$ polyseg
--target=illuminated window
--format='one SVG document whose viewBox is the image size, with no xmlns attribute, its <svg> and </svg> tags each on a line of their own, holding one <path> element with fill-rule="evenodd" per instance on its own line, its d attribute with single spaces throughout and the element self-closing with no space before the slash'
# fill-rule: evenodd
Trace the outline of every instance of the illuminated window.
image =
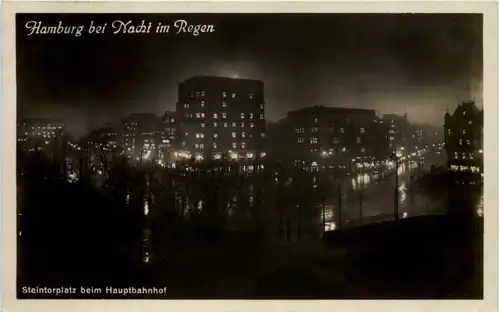
<svg viewBox="0 0 500 312">
<path fill-rule="evenodd" d="M 218 118 L 218 114 L 216 113 L 214 113 L 213 116 L 214 119 L 217 119 Z"/>
<path fill-rule="evenodd" d="M 205 91 L 201 91 L 201 96 L 205 96 Z"/>
<path fill-rule="evenodd" d="M 189 104 L 185 103 L 187 104 L 184 104 L 184 108 L 187 108 L 185 109 L 189 108 Z"/>
<path fill-rule="evenodd" d="M 213 125 L 214 127 L 218 127 L 218 123 L 216 122 L 214 122 Z"/>
<path fill-rule="evenodd" d="M 236 93 L 232 93 L 232 98 L 234 99 L 236 97 Z"/>
<path fill-rule="evenodd" d="M 360 128 L 360 133 L 365 133 L 365 128 L 361 127 L 363 128 Z"/>
<path fill-rule="evenodd" d="M 235 138 L 236 138 L 236 133 L 234 132 L 232 132 L 232 137 Z"/>
<path fill-rule="evenodd" d="M 226 119 L 227 115 L 224 111 L 222 114 L 222 118 L 225 119 Z"/>
<path fill-rule="evenodd" d="M 300 137 L 297 139 L 298 144 L 299 143 L 300 144 L 304 142 L 304 138 Z"/>
<path fill-rule="evenodd" d="M 459 145 L 463 145 L 463 139 L 460 139 L 459 141 Z"/>
<path fill-rule="evenodd" d="M 362 148 L 360 149 L 361 153 L 365 153 L 366 151 L 366 149 L 364 148 Z"/>
<path fill-rule="evenodd" d="M 199 148 L 199 144 L 196 144 L 194 145 L 197 150 Z"/>
<path fill-rule="evenodd" d="M 362 138 L 358 137 L 357 136 L 356 141 L 357 144 L 361 144 L 361 139 Z"/>
<path fill-rule="evenodd" d="M 227 128 L 228 124 L 227 122 L 224 122 L 224 127 Z"/>
<path fill-rule="evenodd" d="M 318 132 L 318 127 L 312 127 L 311 132 Z"/>
<path fill-rule="evenodd" d="M 242 142 L 241 145 L 242 148 L 245 148 L 246 144 L 245 142 Z"/>
<path fill-rule="evenodd" d="M 232 148 L 236 148 L 237 147 L 237 143 L 233 142 L 232 143 Z"/>
<path fill-rule="evenodd" d="M 243 113 L 241 113 L 240 116 L 241 119 L 244 119 L 245 118 L 245 114 Z"/>
<path fill-rule="evenodd" d="M 463 129 L 462 132 L 462 134 L 466 135 L 465 134 L 467 133 L 467 129 Z"/>
<path fill-rule="evenodd" d="M 318 123 L 319 122 L 318 118 L 314 118 L 314 123 Z"/>
<path fill-rule="evenodd" d="M 203 101 L 201 101 L 200 104 L 201 107 L 204 107 L 205 106 L 205 102 Z"/>
<path fill-rule="evenodd" d="M 260 109 L 264 109 L 264 104 L 260 104 Z"/>
<path fill-rule="evenodd" d="M 224 100 L 222 103 L 222 107 L 224 108 L 227 107 L 227 104 Z"/>
<path fill-rule="evenodd" d="M 204 148 L 204 144 L 200 144 L 200 149 L 203 149 Z"/>
<path fill-rule="evenodd" d="M 222 92 L 222 97 L 225 98 L 227 97 L 227 93 L 226 92 Z M 223 103 L 225 103 L 224 101 Z"/>
<path fill-rule="evenodd" d="M 232 127 L 236 127 L 236 122 L 233 122 L 232 125 Z"/>
<path fill-rule="evenodd" d="M 245 138 L 245 132 L 242 132 L 241 134 L 242 138 Z"/>
<path fill-rule="evenodd" d="M 216 134 L 215 132 L 213 135 L 214 138 L 217 138 L 218 136 L 217 132 Z"/>
<path fill-rule="evenodd" d="M 260 119 L 263 120 L 264 118 L 264 114 L 260 114 Z"/>
<path fill-rule="evenodd" d="M 253 128 L 254 127 L 254 123 L 250 123 L 250 127 Z"/>
<path fill-rule="evenodd" d="M 458 152 L 454 152 L 454 159 L 458 159 L 459 155 L 458 157 Z"/>
<path fill-rule="evenodd" d="M 263 132 L 261 132 L 261 137 L 265 137 L 265 133 Z"/>
<path fill-rule="evenodd" d="M 201 128 L 204 128 L 205 127 L 205 123 L 200 123 Z"/>
<path fill-rule="evenodd" d="M 340 133 L 344 133 L 345 132 L 344 128 L 340 128 Z"/>
<path fill-rule="evenodd" d="M 250 100 L 251 99 L 253 99 L 253 94 L 251 92 L 249 95 Z"/>
<path fill-rule="evenodd" d="M 214 142 L 213 144 L 213 148 L 217 148 L 217 143 Z"/>
<path fill-rule="evenodd" d="M 314 137 L 312 138 L 310 138 L 310 144 L 317 144 L 318 142 L 318 138 Z"/>
<path fill-rule="evenodd" d="M 196 118 L 200 118 L 201 114 L 200 113 L 196 113 Z"/>
<path fill-rule="evenodd" d="M 244 122 L 241 123 L 241 128 L 244 128 L 245 126 Z"/>
</svg>

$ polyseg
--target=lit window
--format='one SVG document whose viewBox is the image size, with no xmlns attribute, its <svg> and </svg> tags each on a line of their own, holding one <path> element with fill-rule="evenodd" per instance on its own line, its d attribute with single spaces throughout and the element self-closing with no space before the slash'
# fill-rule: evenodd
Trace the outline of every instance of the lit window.
<svg viewBox="0 0 500 312">
<path fill-rule="evenodd" d="M 228 126 L 227 122 L 224 122 L 224 127 L 226 128 Z"/>
<path fill-rule="evenodd" d="M 390 141 L 393 141 L 394 139 L 393 135 L 392 137 L 391 135 L 389 138 Z"/>
<path fill-rule="evenodd" d="M 311 132 L 318 132 L 318 127 L 312 127 Z"/>
<path fill-rule="evenodd" d="M 227 115 L 224 111 L 222 114 L 222 118 L 225 119 L 226 119 Z"/>
<path fill-rule="evenodd" d="M 233 122 L 232 125 L 232 127 L 236 127 L 236 122 Z"/>
<path fill-rule="evenodd" d="M 249 95 L 250 100 L 251 99 L 253 99 L 253 94 L 251 92 Z"/>
<path fill-rule="evenodd" d="M 249 119 L 253 120 L 252 119 L 254 118 L 254 114 L 252 113 L 249 114 Z"/>
<path fill-rule="evenodd" d="M 189 108 L 189 104 L 185 103 L 187 104 L 184 104 L 184 108 L 187 108 L 185 109 Z"/>
<path fill-rule="evenodd" d="M 194 144 L 195 148 L 199 148 L 199 144 L 195 144 L 195 146 Z"/>
<path fill-rule="evenodd" d="M 360 149 L 361 153 L 365 153 L 366 151 L 366 149 L 364 148 L 362 148 Z"/>
<path fill-rule="evenodd" d="M 261 132 L 261 137 L 265 137 L 265 133 L 263 132 Z"/>
<path fill-rule="evenodd" d="M 260 119 L 263 120 L 264 118 L 264 114 L 260 114 Z"/>
<path fill-rule="evenodd" d="M 245 118 L 245 114 L 243 113 L 240 114 L 241 119 L 244 119 Z"/>
<path fill-rule="evenodd" d="M 358 137 L 357 136 L 356 141 L 357 144 L 361 144 L 361 139 L 362 138 Z"/>
<path fill-rule="evenodd" d="M 205 96 L 205 91 L 201 91 L 201 96 Z"/>
<path fill-rule="evenodd" d="M 319 119 L 318 121 L 318 118 L 314 118 L 314 123 L 318 123 Z"/>
<path fill-rule="evenodd" d="M 223 108 L 227 107 L 227 105 L 225 101 L 222 102 L 222 106 Z"/>
<path fill-rule="evenodd" d="M 245 126 L 244 122 L 241 123 L 241 128 L 244 128 Z"/>
<path fill-rule="evenodd" d="M 201 128 L 204 128 L 205 127 L 205 123 L 200 123 Z"/>
<path fill-rule="evenodd" d="M 242 148 L 245 148 L 246 144 L 245 142 L 242 142 L 241 145 Z"/>
<path fill-rule="evenodd" d="M 458 152 L 454 152 L 454 159 L 458 159 Z"/>
<path fill-rule="evenodd" d="M 232 132 L 232 137 L 235 138 L 236 138 L 236 133 L 234 132 Z"/>
<path fill-rule="evenodd" d="M 241 134 L 242 138 L 245 138 L 245 132 L 242 132 Z"/>
<path fill-rule="evenodd" d="M 204 144 L 200 144 L 200 149 L 203 149 L 204 148 Z"/>
<path fill-rule="evenodd" d="M 264 104 L 260 104 L 260 109 L 264 109 Z"/>
<path fill-rule="evenodd" d="M 234 99 L 236 97 L 236 93 L 232 93 L 232 98 Z"/>
<path fill-rule="evenodd" d="M 250 123 L 250 127 L 253 128 L 254 127 L 254 123 Z"/>
<path fill-rule="evenodd" d="M 467 145 L 470 146 L 471 145 L 471 141 L 469 140 L 467 140 Z"/>
<path fill-rule="evenodd" d="M 213 144 L 213 148 L 217 148 L 217 143 L 214 142 Z"/>
<path fill-rule="evenodd" d="M 218 136 L 217 132 L 216 134 L 215 132 L 213 135 L 214 138 L 217 138 Z"/>
<path fill-rule="evenodd" d="M 200 113 L 196 113 L 196 118 L 200 118 L 201 114 Z"/>
<path fill-rule="evenodd" d="M 460 139 L 459 141 L 459 145 L 463 145 L 463 139 Z"/>
<path fill-rule="evenodd" d="M 314 137 L 312 138 L 310 138 L 310 144 L 317 144 L 318 142 L 318 138 Z"/>
<path fill-rule="evenodd" d="M 344 128 L 340 128 L 340 132 L 343 133 L 345 132 Z"/>
<path fill-rule="evenodd" d="M 465 134 L 467 133 L 467 129 L 463 129 L 462 132 L 462 134 L 466 135 Z"/>
<path fill-rule="evenodd" d="M 464 109 L 463 113 L 464 117 L 466 115 L 466 111 Z"/>
<path fill-rule="evenodd" d="M 226 92 L 222 92 L 222 97 L 225 98 L 227 97 L 227 93 Z M 225 103 L 224 101 L 223 103 Z"/>
<path fill-rule="evenodd" d="M 365 133 L 365 128 L 360 128 L 360 133 Z"/>
<path fill-rule="evenodd" d="M 304 142 L 304 138 L 303 137 L 299 137 L 297 140 L 298 143 L 300 144 Z"/>
<path fill-rule="evenodd" d="M 201 107 L 204 107 L 205 106 L 205 102 L 203 101 L 201 101 L 200 104 Z"/>
<path fill-rule="evenodd" d="M 216 113 L 214 113 L 213 116 L 214 119 L 217 119 L 218 118 L 218 114 Z"/>
<path fill-rule="evenodd" d="M 237 147 L 237 143 L 233 142 L 232 144 L 232 148 L 236 148 Z"/>
<path fill-rule="evenodd" d="M 218 123 L 216 122 L 214 122 L 213 125 L 214 127 L 218 127 Z"/>
</svg>

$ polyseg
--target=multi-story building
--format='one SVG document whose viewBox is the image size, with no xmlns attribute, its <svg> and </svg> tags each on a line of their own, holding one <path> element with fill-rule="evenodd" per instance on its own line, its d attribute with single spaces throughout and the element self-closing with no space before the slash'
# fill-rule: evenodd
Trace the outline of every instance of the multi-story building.
<svg viewBox="0 0 500 312">
<path fill-rule="evenodd" d="M 464 183 L 481 181 L 481 176 L 483 172 L 483 111 L 478 109 L 472 101 L 460 103 L 453 114 L 446 113 L 445 118 L 444 132 L 445 140 L 445 148 L 447 155 L 447 160 L 448 170 L 454 173 L 457 181 Z"/>
<path fill-rule="evenodd" d="M 134 159 L 146 158 L 151 159 L 158 157 L 158 150 L 161 140 L 160 121 L 155 114 L 149 113 L 135 113 L 121 119 L 122 123 L 121 143 L 127 155 Z"/>
<path fill-rule="evenodd" d="M 177 114 L 177 138 L 180 149 L 199 159 L 206 157 L 219 158 L 228 155 L 233 159 L 245 159 L 258 157 L 263 153 L 266 131 L 264 91 L 264 85 L 262 81 L 246 79 L 238 79 L 208 76 L 195 76 L 179 84 L 178 91 Z"/>
<path fill-rule="evenodd" d="M 32 149 L 44 149 L 48 144 L 53 145 L 56 139 L 66 132 L 66 126 L 64 122 L 60 120 L 45 118 L 27 118 L 19 121 L 17 128 L 17 140 L 22 149 L 28 150 Z"/>
<path fill-rule="evenodd" d="M 169 156 L 173 154 L 176 147 L 177 142 L 176 137 L 176 130 L 177 126 L 176 119 L 176 112 L 172 111 L 166 111 L 163 116 L 161 120 L 161 127 L 160 131 L 161 133 L 161 138 L 159 147 L 158 160 L 164 163 L 168 162 L 172 157 Z"/>
<path fill-rule="evenodd" d="M 410 148 L 410 142 L 409 137 L 410 125 L 407 118 L 406 112 L 403 116 L 395 114 L 384 114 L 382 118 L 388 130 L 388 136 L 389 152 L 407 149 Z"/>
<path fill-rule="evenodd" d="M 348 165 L 351 166 L 352 159 L 357 159 L 363 163 L 370 161 L 374 158 L 374 129 L 375 111 L 373 110 L 317 106 L 302 109 L 288 113 L 286 120 L 282 122 L 290 129 L 294 144 L 290 151 L 290 155 L 303 162 L 316 162 L 320 161 L 324 163 Z"/>
<path fill-rule="evenodd" d="M 109 150 L 112 150 L 117 148 L 119 144 L 116 130 L 114 126 L 110 124 L 103 125 L 105 126 L 92 130 L 88 136 L 88 143 L 95 145 L 95 144 L 99 144 L 105 147 Z"/>
</svg>

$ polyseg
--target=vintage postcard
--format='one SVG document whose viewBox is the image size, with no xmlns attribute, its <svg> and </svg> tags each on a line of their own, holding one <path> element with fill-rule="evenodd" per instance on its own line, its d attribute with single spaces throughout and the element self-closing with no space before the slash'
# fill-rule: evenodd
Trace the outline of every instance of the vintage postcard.
<svg viewBox="0 0 500 312">
<path fill-rule="evenodd" d="M 115 310 L 295 310 L 408 310 L 410 305 L 417 311 L 495 311 L 497 294 L 497 127 L 497 5 L 493 3 L 264 3 L 38 3 L 5 3 L 3 33 L 3 145 L 4 311 Z"/>
</svg>

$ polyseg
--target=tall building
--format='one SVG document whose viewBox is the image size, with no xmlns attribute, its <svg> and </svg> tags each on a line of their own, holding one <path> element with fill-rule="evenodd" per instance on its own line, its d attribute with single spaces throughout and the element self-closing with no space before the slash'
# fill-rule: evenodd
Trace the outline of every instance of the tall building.
<svg viewBox="0 0 500 312">
<path fill-rule="evenodd" d="M 135 113 L 121 119 L 122 125 L 121 142 L 126 154 L 134 159 L 146 158 L 151 159 L 158 157 L 158 150 L 161 138 L 160 125 L 160 121 L 155 114 L 149 113 Z"/>
<path fill-rule="evenodd" d="M 159 160 L 165 163 L 171 159 L 170 155 L 172 155 L 176 147 L 177 142 L 176 137 L 177 137 L 176 132 L 177 125 L 176 116 L 176 112 L 172 111 L 166 111 L 163 116 L 161 120 L 161 138 L 159 148 L 159 152 L 158 156 Z"/>
<path fill-rule="evenodd" d="M 404 115 L 390 114 L 384 114 L 382 118 L 388 130 L 388 136 L 389 152 L 392 152 L 396 150 L 407 149 L 411 148 L 410 133 L 410 125 L 407 118 L 406 112 Z"/>
<path fill-rule="evenodd" d="M 289 112 L 284 122 L 288 125 L 290 135 L 293 136 L 293 147 L 291 147 L 290 154 L 294 156 L 296 160 L 308 162 L 315 162 L 320 161 L 327 163 L 350 165 L 353 159 L 366 160 L 372 160 L 374 157 L 374 128 L 375 110 L 342 108 L 334 107 L 315 106 Z"/>
<path fill-rule="evenodd" d="M 195 76 L 179 84 L 178 90 L 177 115 L 177 138 L 180 149 L 199 159 L 204 157 L 219 158 L 228 155 L 232 158 L 245 159 L 257 157 L 263 152 L 266 133 L 264 90 L 264 85 L 262 81 L 246 79 L 238 79 L 208 76 Z"/>
<path fill-rule="evenodd" d="M 445 140 L 445 148 L 447 155 L 447 160 L 448 170 L 455 173 L 456 181 L 464 183 L 471 181 L 472 182 L 481 181 L 481 175 L 483 171 L 483 111 L 478 109 L 473 101 L 468 101 L 460 103 L 453 114 L 446 113 L 445 118 L 444 132 Z"/>
</svg>

